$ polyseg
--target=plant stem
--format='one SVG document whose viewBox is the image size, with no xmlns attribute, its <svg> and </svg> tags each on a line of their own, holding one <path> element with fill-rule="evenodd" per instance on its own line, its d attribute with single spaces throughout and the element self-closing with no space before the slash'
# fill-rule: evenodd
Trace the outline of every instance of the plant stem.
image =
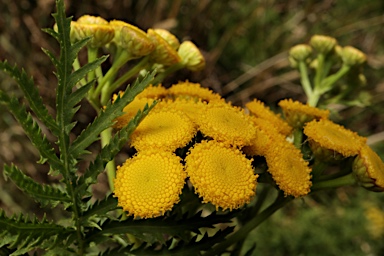
<svg viewBox="0 0 384 256">
<path fill-rule="evenodd" d="M 346 186 L 355 185 L 357 182 L 355 178 L 353 173 L 350 173 L 350 174 L 331 180 L 323 181 L 316 183 L 315 182 L 311 188 L 311 191 L 323 190 L 325 189 L 343 187 L 341 186 Z"/>
<path fill-rule="evenodd" d="M 210 251 L 204 254 L 204 256 L 208 256 L 219 255 L 227 248 L 231 245 L 246 238 L 247 235 L 255 228 L 263 222 L 268 218 L 275 212 L 293 199 L 294 198 L 288 197 L 284 197 L 281 193 L 277 198 L 274 203 L 273 203 L 267 208 L 253 218 L 243 226 L 235 233 L 230 236 L 224 241 L 216 246 Z"/>
<path fill-rule="evenodd" d="M 312 86 L 308 75 L 307 66 L 304 61 L 299 61 L 298 65 L 301 78 L 301 83 L 305 93 L 308 99 L 308 102 L 310 102 L 313 94 Z"/>
<path fill-rule="evenodd" d="M 177 63 L 167 68 L 164 72 L 157 75 L 152 82 L 153 85 L 156 85 L 162 82 L 166 77 L 180 69 L 181 69 L 185 66 L 180 63 Z"/>
<path fill-rule="evenodd" d="M 88 63 L 90 63 L 96 60 L 98 53 L 98 48 L 89 47 L 88 45 L 87 49 L 88 57 Z M 95 71 L 94 71 L 87 73 L 87 81 L 92 81 L 95 77 Z"/>
<path fill-rule="evenodd" d="M 116 168 L 114 160 L 111 161 L 106 164 L 106 172 L 110 189 L 112 191 L 114 190 L 114 186 L 115 172 Z M 101 143 L 102 147 L 103 147 L 109 143 L 111 139 L 112 135 L 112 128 L 109 128 L 101 132 Z"/>
<path fill-rule="evenodd" d="M 295 128 L 293 132 L 294 137 L 293 142 L 294 146 L 299 149 L 301 149 L 302 144 L 303 134 L 302 129 L 296 128 Z"/>
</svg>

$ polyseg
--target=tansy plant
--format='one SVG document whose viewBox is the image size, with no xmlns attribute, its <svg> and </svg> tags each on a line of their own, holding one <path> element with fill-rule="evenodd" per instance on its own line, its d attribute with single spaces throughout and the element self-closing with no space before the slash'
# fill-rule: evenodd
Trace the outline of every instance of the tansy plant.
<svg viewBox="0 0 384 256">
<path fill-rule="evenodd" d="M 0 252 L 5 255 L 22 255 L 29 252 L 48 255 L 219 255 L 228 252 L 234 255 L 250 255 L 255 247 L 244 249 L 242 243 L 250 232 L 280 208 L 296 198 L 302 198 L 316 191 L 350 185 L 360 185 L 372 191 L 384 191 L 384 165 L 380 158 L 366 143 L 366 138 L 331 121 L 330 111 L 325 108 L 332 102 L 355 104 L 347 98 L 351 92 L 355 92 L 363 75 L 359 72 L 366 56 L 355 48 L 338 46 L 335 39 L 324 36 L 313 36 L 309 45 L 296 45 L 290 52 L 291 63 L 300 71 L 304 90 L 308 97 L 308 105 L 287 98 L 279 102 L 283 115 L 276 114 L 260 100 L 255 99 L 242 107 L 234 106 L 217 94 L 190 81 L 179 82 L 166 89 L 160 83 L 166 76 L 182 68 L 198 71 L 204 67 L 205 61 L 197 47 L 190 41 L 180 43 L 176 37 L 166 30 L 150 29 L 145 32 L 134 26 L 119 20 L 107 21 L 100 17 L 84 16 L 75 21 L 65 17 L 63 1 L 58 0 L 54 28 L 45 30 L 60 43 L 60 56 L 45 50 L 55 66 L 57 79 L 55 117 L 49 114 L 32 80 L 22 71 L 4 61 L 0 63 L 0 68 L 15 79 L 29 104 L 28 108 L 20 104 L 19 99 L 0 90 L 0 102 L 7 107 L 21 125 L 41 156 L 38 164 L 49 165 L 51 175 L 60 177 L 59 185 L 39 184 L 13 164 L 5 164 L 3 174 L 44 208 L 60 206 L 66 213 L 59 219 L 38 218 L 26 213 L 9 216 L 0 211 Z M 79 135 L 74 136 L 72 131 L 76 124 L 74 117 L 85 97 L 95 109 L 98 115 Z M 100 202 L 92 197 L 91 186 L 97 182 L 97 176 L 106 169 L 110 190 Z M 126 144 L 131 150 L 130 157 L 120 166 L 115 167 L 114 158 Z M 90 144 L 101 143 L 102 148 L 90 163 L 85 163 Z M 104 72 L 100 65 L 108 58 L 100 55 L 102 50 L 110 53 L 111 67 Z M 78 59 L 78 52 L 86 47 L 88 59 L 85 64 Z M 134 84 L 117 93 L 133 77 L 139 78 Z M 42 131 L 42 127 L 50 133 L 55 140 L 48 140 Z M 84 172 L 79 172 L 79 164 L 88 166 Z"/>
</svg>

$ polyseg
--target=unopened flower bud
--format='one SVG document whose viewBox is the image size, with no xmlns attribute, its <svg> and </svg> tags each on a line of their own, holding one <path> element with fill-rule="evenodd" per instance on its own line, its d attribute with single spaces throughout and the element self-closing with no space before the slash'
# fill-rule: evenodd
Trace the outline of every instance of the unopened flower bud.
<svg viewBox="0 0 384 256">
<path fill-rule="evenodd" d="M 199 49 L 197 48 L 195 44 L 190 41 L 184 41 L 180 46 L 178 52 L 178 53 L 182 60 L 182 62 L 186 68 L 192 71 L 198 71 L 204 68 L 205 66 L 205 60 Z"/>
<path fill-rule="evenodd" d="M 305 61 L 308 59 L 312 52 L 312 47 L 306 44 L 300 44 L 295 46 L 294 46 L 290 49 L 289 54 L 290 57 L 297 61 Z"/>
<path fill-rule="evenodd" d="M 359 154 L 355 159 L 353 163 L 352 169 L 355 176 L 358 181 L 359 181 L 360 185 L 369 190 L 376 192 L 384 192 L 384 164 L 381 159 L 369 146 L 365 145 L 361 150 Z"/>
<path fill-rule="evenodd" d="M 148 37 L 146 33 L 137 27 L 122 21 L 114 20 L 110 22 L 111 27 L 113 27 L 115 31 L 115 35 L 112 41 L 118 46 L 130 52 L 133 57 L 138 57 L 145 56 L 151 53 L 155 49 L 155 45 L 152 42 Z"/>
<path fill-rule="evenodd" d="M 154 31 L 158 34 L 171 45 L 173 49 L 177 50 L 179 48 L 180 44 L 179 40 L 171 33 L 167 30 L 163 29 L 154 29 Z"/>
<path fill-rule="evenodd" d="M 328 36 L 320 35 L 313 35 L 310 40 L 310 44 L 317 52 L 321 53 L 326 54 L 333 50 L 334 48 L 337 44 L 337 40 L 334 38 Z"/>
<path fill-rule="evenodd" d="M 150 39 L 156 47 L 154 51 L 152 53 L 150 57 L 152 62 L 161 64 L 165 66 L 170 66 L 179 63 L 181 60 L 175 49 L 162 37 L 152 29 L 148 29 L 147 34 Z"/>
<path fill-rule="evenodd" d="M 88 15 L 84 15 L 76 21 L 71 21 L 71 28 L 70 37 L 72 42 L 78 41 L 91 36 L 91 40 L 88 42 L 88 46 L 94 48 L 98 48 L 104 46 L 112 40 L 114 36 L 114 28 L 110 27 L 107 21 L 101 17 L 97 17 Z"/>
<path fill-rule="evenodd" d="M 351 46 L 346 46 L 342 49 L 341 54 L 341 56 L 343 63 L 349 66 L 355 66 L 363 64 L 366 60 L 366 55 L 361 51 Z"/>
</svg>

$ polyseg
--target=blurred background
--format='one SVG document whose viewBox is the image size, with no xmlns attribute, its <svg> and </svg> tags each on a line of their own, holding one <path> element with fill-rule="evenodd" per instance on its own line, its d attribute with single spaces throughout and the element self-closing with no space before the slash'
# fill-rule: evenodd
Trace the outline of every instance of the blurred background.
<svg viewBox="0 0 384 256">
<path fill-rule="evenodd" d="M 183 70 L 164 81 L 164 87 L 185 79 L 196 82 L 219 93 L 236 105 L 242 105 L 256 97 L 274 108 L 280 99 L 291 98 L 305 102 L 306 98 L 299 83 L 299 73 L 288 65 L 287 51 L 297 43 L 307 43 L 312 35 L 321 34 L 335 37 L 341 46 L 351 45 L 365 52 L 368 58 L 364 72 L 367 78 L 367 89 L 372 96 L 370 106 L 339 108 L 335 116 L 337 122 L 369 138 L 369 143 L 380 156 L 384 157 L 384 1 L 336 0 L 314 1 L 253 0 L 223 1 L 201 0 L 139 0 L 93 0 L 76 1 L 66 0 L 67 14 L 76 19 L 85 14 L 100 16 L 108 20 L 119 19 L 133 24 L 144 30 L 152 27 L 168 29 L 181 40 L 191 40 L 200 48 L 206 59 L 207 64 L 205 70 L 195 73 Z M 277 213 L 273 217 L 252 233 L 246 243 L 252 244 L 256 240 L 256 255 L 384 255 L 384 219 L 372 226 L 372 208 L 384 209 L 384 196 L 357 188 L 343 188 L 335 191 L 319 193 L 295 202 Z M 39 86 L 40 93 L 53 114 L 56 79 L 53 74 L 53 67 L 48 57 L 41 51 L 41 47 L 57 52 L 58 46 L 55 40 L 43 32 L 41 28 L 52 27 L 54 22 L 51 14 L 55 9 L 55 2 L 51 0 L 1 0 L 0 5 L 0 59 L 23 67 L 34 79 Z M 9 112 L 1 108 L 0 113 L 0 165 L 13 162 L 37 180 L 43 182 L 56 182 L 47 176 L 47 167 L 35 165 L 39 156 Z M 30 199 L 24 197 L 12 183 L 4 181 L 0 174 L 0 206 L 10 214 L 27 209 L 41 215 L 43 210 Z M 96 112 L 85 102 L 78 115 L 79 129 L 94 119 Z M 0 88 L 18 96 L 22 94 L 9 77 L 0 72 Z M 95 189 L 96 194 L 105 191 L 105 178 L 100 174 L 100 183 Z M 53 209 L 49 215 L 56 217 L 61 211 Z"/>
</svg>

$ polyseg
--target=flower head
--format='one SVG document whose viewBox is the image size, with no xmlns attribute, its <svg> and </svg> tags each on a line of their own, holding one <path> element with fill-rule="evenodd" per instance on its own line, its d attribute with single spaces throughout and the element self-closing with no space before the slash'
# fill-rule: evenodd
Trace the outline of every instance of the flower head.
<svg viewBox="0 0 384 256">
<path fill-rule="evenodd" d="M 366 144 L 360 151 L 357 157 L 355 158 L 352 169 L 357 179 L 362 186 L 367 189 L 378 192 L 384 192 L 384 164 L 380 157 Z"/>
<path fill-rule="evenodd" d="M 200 131 L 205 135 L 210 137 L 218 141 L 235 146 L 243 146 L 250 145 L 251 141 L 254 137 L 256 131 L 250 116 L 245 114 L 241 108 L 222 103 L 209 103 L 201 114 L 198 123 Z"/>
<path fill-rule="evenodd" d="M 125 22 L 118 20 L 113 20 L 108 23 L 115 29 L 115 35 L 112 41 L 119 47 L 124 49 L 130 53 L 134 57 L 138 57 L 145 56 L 149 54 L 155 50 L 155 46 L 152 42 L 148 37 L 146 33 L 137 27 Z"/>
<path fill-rule="evenodd" d="M 163 215 L 167 211 L 172 209 L 173 205 L 179 202 L 179 196 L 184 185 L 186 176 L 183 166 L 180 162 L 180 158 L 173 154 L 168 152 L 150 151 L 143 153 L 139 153 L 132 158 L 127 160 L 122 166 L 118 167 L 114 184 L 115 187 L 114 194 L 118 199 L 118 205 L 122 207 L 124 211 L 128 211 L 128 215 L 134 215 L 135 218 L 151 218 Z"/>
<path fill-rule="evenodd" d="M 260 101 L 255 99 L 251 102 L 246 103 L 247 110 L 248 109 L 252 115 L 266 120 L 271 123 L 278 129 L 281 134 L 288 135 L 292 132 L 292 127 L 291 127 L 282 119 L 281 119 L 280 115 L 276 114 L 263 103 Z"/>
<path fill-rule="evenodd" d="M 180 46 L 178 50 L 178 53 L 181 58 L 181 61 L 184 66 L 188 69 L 192 71 L 197 71 L 202 70 L 205 66 L 205 60 L 199 49 L 197 48 L 195 44 L 190 41 L 184 41 Z"/>
<path fill-rule="evenodd" d="M 156 99 L 161 99 L 166 97 L 168 93 L 166 88 L 162 87 L 164 86 L 159 85 L 153 86 L 155 85 L 148 85 L 143 91 L 137 95 L 137 98 L 141 98 Z"/>
<path fill-rule="evenodd" d="M 308 167 L 308 163 L 302 157 L 301 151 L 287 141 L 278 138 L 274 138 L 274 142 L 270 148 L 266 151 L 265 156 L 268 167 L 268 172 L 271 173 L 272 177 L 281 190 L 287 195 L 291 195 L 295 197 L 303 196 L 309 193 L 311 185 L 312 185 L 310 173 L 312 169 Z"/>
<path fill-rule="evenodd" d="M 232 210 L 240 207 L 249 202 L 255 194 L 256 188 L 256 180 L 258 176 L 253 173 L 253 169 L 250 161 L 237 148 L 227 147 L 221 143 L 213 141 L 204 141 L 195 145 L 186 158 L 186 170 L 191 182 L 197 192 L 203 199 L 204 204 L 210 202 L 218 208 L 221 207 L 223 210 L 228 209 Z"/>
<path fill-rule="evenodd" d="M 280 100 L 279 105 L 283 111 L 285 119 L 289 125 L 295 128 L 303 128 L 304 124 L 315 119 L 317 120 L 322 119 L 327 119 L 329 115 L 329 110 L 323 110 L 307 105 L 305 105 L 297 101 L 293 101 L 292 99 L 285 99 L 281 101 Z"/>
<path fill-rule="evenodd" d="M 173 151 L 188 144 L 194 136 L 196 132 L 196 129 L 194 123 L 180 111 L 173 109 L 153 109 L 152 110 L 139 125 L 132 134 L 131 139 L 131 145 L 139 151 L 149 148 L 155 148 L 159 150 Z"/>
<path fill-rule="evenodd" d="M 174 98 L 195 99 L 200 99 L 207 102 L 218 101 L 222 102 L 223 100 L 219 94 L 213 92 L 207 88 L 203 88 L 200 84 L 196 83 L 192 83 L 188 81 L 184 81 L 186 82 L 178 82 L 180 83 L 174 85 L 168 89 L 170 95 Z"/>
<path fill-rule="evenodd" d="M 135 97 L 135 99 L 126 106 L 125 106 L 123 110 L 124 114 L 115 119 L 116 123 L 114 124 L 114 128 L 119 129 L 123 128 L 125 126 L 130 122 L 132 118 L 134 118 L 138 111 L 144 109 L 144 108 L 146 104 L 151 105 L 154 101 L 154 99 Z M 118 97 L 114 95 L 114 98 Z"/>
<path fill-rule="evenodd" d="M 96 48 L 104 46 L 112 40 L 114 36 L 114 30 L 104 18 L 87 15 L 84 15 L 76 21 L 71 21 L 71 31 L 70 36 L 72 41 L 79 41 L 83 39 L 88 37 L 92 37 L 88 44 L 89 47 Z"/>
<path fill-rule="evenodd" d="M 289 57 L 293 58 L 293 60 L 298 61 L 305 61 L 308 59 L 312 52 L 312 50 L 311 46 L 304 44 L 300 44 L 291 48 L 289 52 Z"/>
<path fill-rule="evenodd" d="M 172 46 L 172 45 L 168 43 L 166 39 L 165 39 L 157 33 L 152 29 L 148 29 L 147 34 L 150 39 L 156 47 L 154 51 L 152 53 L 150 57 L 152 62 L 161 64 L 165 66 L 170 66 L 179 63 L 181 60 L 177 52 Z"/>
<path fill-rule="evenodd" d="M 356 133 L 332 122 L 331 120 L 323 119 L 318 121 L 314 120 L 306 124 L 304 128 L 304 134 L 308 137 L 309 143 L 314 154 L 316 155 L 324 161 L 330 161 L 333 159 L 337 160 L 341 158 L 353 156 L 358 154 L 360 150 L 366 142 L 366 138 L 360 136 Z"/>
<path fill-rule="evenodd" d="M 337 44 L 337 40 L 334 38 L 328 36 L 320 35 L 313 35 L 310 40 L 310 44 L 314 49 L 320 53 L 326 54 L 332 51 Z"/>
<path fill-rule="evenodd" d="M 359 50 L 351 46 L 346 46 L 342 48 L 341 52 L 340 52 L 343 63 L 349 66 L 357 66 L 362 64 L 366 61 L 366 57 L 367 58 L 365 54 Z"/>
<path fill-rule="evenodd" d="M 157 29 L 152 29 L 165 40 L 166 40 L 169 45 L 174 49 L 177 50 L 179 48 L 180 44 L 179 40 L 171 33 L 168 30 L 156 28 Z"/>
</svg>

